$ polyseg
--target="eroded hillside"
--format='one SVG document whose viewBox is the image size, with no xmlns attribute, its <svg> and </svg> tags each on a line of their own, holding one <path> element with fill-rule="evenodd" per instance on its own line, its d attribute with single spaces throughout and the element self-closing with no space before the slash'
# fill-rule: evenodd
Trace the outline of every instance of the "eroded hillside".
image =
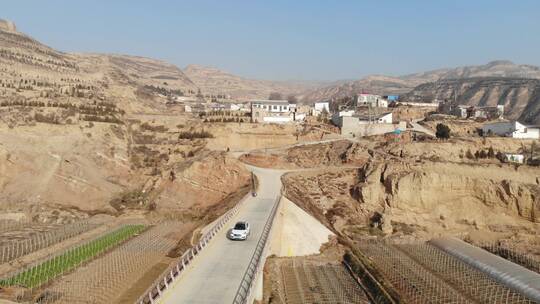
<svg viewBox="0 0 540 304">
<path fill-rule="evenodd" d="M 454 101 L 458 104 L 464 104 L 474 106 L 491 106 L 504 105 L 505 115 L 508 119 L 519 119 L 525 122 L 532 123 L 536 123 L 540 122 L 538 113 L 540 101 L 540 80 L 535 79 L 517 78 L 491 78 L 484 78 L 446 79 L 435 82 L 423 84 L 417 87 L 403 97 L 405 100 L 419 102 L 431 102 L 436 99 L 439 100 L 449 100 Z"/>
<path fill-rule="evenodd" d="M 338 234 L 353 239 L 372 237 L 428 239 L 442 235 L 468 236 L 478 241 L 504 240 L 515 245 L 529 244 L 524 250 L 533 254 L 540 246 L 533 241 L 537 238 L 540 209 L 540 171 L 537 167 L 503 164 L 494 156 L 478 158 L 473 155 L 495 154 L 501 151 L 517 151 L 523 148 L 522 144 L 508 139 L 476 139 L 471 136 L 444 142 L 426 140 L 418 141 L 399 141 L 380 138 L 375 138 L 358 143 L 336 142 L 295 147 L 270 153 L 244 155 L 244 161 L 260 165 L 278 165 L 284 168 L 311 168 L 287 174 L 283 179 L 286 196 Z M 356 155 L 360 157 L 343 157 L 343 155 Z"/>
</svg>

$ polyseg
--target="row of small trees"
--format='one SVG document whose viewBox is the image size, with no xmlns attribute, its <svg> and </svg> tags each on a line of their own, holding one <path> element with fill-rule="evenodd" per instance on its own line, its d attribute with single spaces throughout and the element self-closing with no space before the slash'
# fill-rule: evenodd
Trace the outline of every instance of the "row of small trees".
<svg viewBox="0 0 540 304">
<path fill-rule="evenodd" d="M 219 118 L 207 118 L 203 120 L 203 122 L 208 123 L 220 122 L 223 123 L 241 123 L 249 121 L 246 119 L 238 117 L 221 117 Z"/>
<path fill-rule="evenodd" d="M 237 117 L 248 116 L 252 115 L 248 112 L 242 112 L 226 110 L 215 110 L 217 111 L 213 111 L 205 112 L 203 116 L 235 116 Z"/>
<path fill-rule="evenodd" d="M 28 101 L 21 99 L 14 99 L 16 100 L 8 101 L 5 100 L 0 102 L 1 107 L 15 106 L 32 107 L 48 107 L 70 109 L 78 110 L 81 114 L 96 115 L 120 114 L 122 115 L 126 113 L 122 110 L 117 108 L 115 104 L 104 102 L 95 102 L 94 105 L 78 105 L 71 103 L 47 102 L 47 103 L 40 101 Z"/>
<path fill-rule="evenodd" d="M 180 133 L 179 135 L 179 139 L 188 139 L 193 140 L 191 139 L 208 138 L 213 138 L 214 136 L 210 132 L 203 130 L 201 131 L 185 131 Z"/>
<path fill-rule="evenodd" d="M 473 154 L 470 149 L 465 153 L 465 157 L 469 159 L 486 159 L 498 157 L 497 158 L 501 157 L 504 158 L 503 154 L 499 152 L 495 153 L 493 147 L 489 147 L 488 149 L 478 150 Z"/>
</svg>

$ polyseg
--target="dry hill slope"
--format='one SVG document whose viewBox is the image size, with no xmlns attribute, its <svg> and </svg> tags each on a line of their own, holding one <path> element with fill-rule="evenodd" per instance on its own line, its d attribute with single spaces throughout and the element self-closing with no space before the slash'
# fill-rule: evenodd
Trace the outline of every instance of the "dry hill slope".
<svg viewBox="0 0 540 304">
<path fill-rule="evenodd" d="M 285 96 L 292 94 L 298 95 L 307 90 L 315 87 L 317 83 L 304 82 L 306 83 L 294 82 L 282 82 L 278 81 L 258 80 L 245 78 L 225 72 L 216 68 L 197 65 L 189 65 L 182 71 L 205 93 L 215 95 L 227 95 L 232 98 L 245 99 L 260 99 L 267 98 L 271 92 L 278 92 Z"/>
<path fill-rule="evenodd" d="M 57 51 L 18 31 L 13 23 L 6 21 L 0 21 L 0 78 L 2 82 L 0 88 L 0 98 L 12 99 L 20 97 L 30 101 L 42 98 L 55 99 L 68 97 L 77 101 L 92 102 L 96 99 L 111 102 L 127 110 L 138 110 L 142 107 L 152 107 L 152 104 L 144 101 L 144 97 L 153 96 L 158 94 L 150 94 L 142 95 L 141 90 L 145 90 L 149 93 L 157 93 L 159 87 L 169 91 L 182 92 L 196 91 L 197 87 L 176 66 L 157 60 L 140 57 L 120 55 L 94 54 L 69 54 Z M 159 102 L 153 106 L 161 106 Z"/>
</svg>

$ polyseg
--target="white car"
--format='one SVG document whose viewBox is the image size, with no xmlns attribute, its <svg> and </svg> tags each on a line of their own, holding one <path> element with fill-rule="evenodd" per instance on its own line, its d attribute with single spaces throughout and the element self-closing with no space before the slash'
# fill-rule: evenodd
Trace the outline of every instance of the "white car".
<svg viewBox="0 0 540 304">
<path fill-rule="evenodd" d="M 248 222 L 242 221 L 238 221 L 235 225 L 229 232 L 228 234 L 228 238 L 232 240 L 246 240 L 250 233 L 250 227 Z"/>
</svg>

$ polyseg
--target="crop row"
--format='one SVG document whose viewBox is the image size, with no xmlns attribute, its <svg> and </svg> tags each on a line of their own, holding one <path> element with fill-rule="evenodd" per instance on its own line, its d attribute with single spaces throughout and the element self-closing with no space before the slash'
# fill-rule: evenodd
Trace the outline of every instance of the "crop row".
<svg viewBox="0 0 540 304">
<path fill-rule="evenodd" d="M 0 264 L 11 261 L 18 258 L 60 242 L 95 228 L 100 225 L 94 223 L 90 223 L 87 221 L 81 221 L 79 222 L 71 223 L 49 231 L 38 232 L 23 240 L 16 240 L 4 242 L 0 246 Z"/>
<path fill-rule="evenodd" d="M 90 260 L 111 248 L 139 233 L 145 229 L 145 225 L 126 225 L 118 229 L 103 236 L 71 249 L 42 263 L 28 268 L 6 279 L 0 280 L 0 286 L 21 286 L 29 288 L 33 288 L 39 286 L 60 275 L 75 268 L 81 264 Z"/>
</svg>

